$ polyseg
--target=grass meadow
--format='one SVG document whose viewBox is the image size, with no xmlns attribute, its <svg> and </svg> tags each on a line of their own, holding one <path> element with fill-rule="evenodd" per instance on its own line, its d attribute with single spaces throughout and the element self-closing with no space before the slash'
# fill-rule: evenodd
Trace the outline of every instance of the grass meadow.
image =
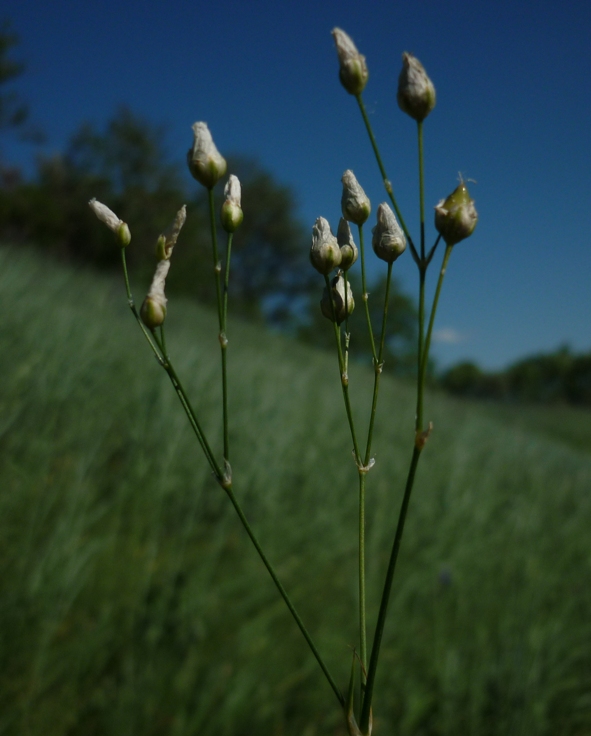
<svg viewBox="0 0 591 736">
<path fill-rule="evenodd" d="M 55 264 L 25 250 L 0 250 L 0 662 L 0 734 L 31 736 L 289 736 L 344 735 L 342 719 L 334 697 L 220 488 L 213 480 L 165 373 L 158 367 L 127 307 L 121 280 Z M 421 463 L 403 542 L 377 683 L 374 736 L 589 736 L 591 727 L 591 414 L 557 408 L 485 407 L 430 394 L 425 413 L 436 425 Z M 236 494 L 338 682 L 346 687 L 356 635 L 357 597 L 356 543 L 357 483 L 334 355 L 321 353 L 236 320 L 229 323 L 229 352 L 232 459 Z M 368 477 L 368 617 L 371 635 L 413 441 L 413 387 L 384 377 L 374 445 L 376 465 Z M 191 302 L 170 301 L 166 333 L 170 352 L 217 451 L 221 446 L 221 419 L 216 316 Z M 354 412 L 367 421 L 372 374 L 353 365 L 350 384 Z"/>
</svg>

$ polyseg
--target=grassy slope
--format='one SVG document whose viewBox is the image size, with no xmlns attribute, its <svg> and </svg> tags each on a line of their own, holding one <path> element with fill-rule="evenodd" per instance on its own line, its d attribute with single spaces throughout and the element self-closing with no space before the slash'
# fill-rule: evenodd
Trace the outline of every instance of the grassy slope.
<svg viewBox="0 0 591 736">
<path fill-rule="evenodd" d="M 585 451 L 591 454 L 591 410 L 584 408 L 559 404 L 550 406 L 537 404 L 506 404 L 458 399 L 458 403 L 464 403 L 473 411 L 481 413 L 503 425 L 522 430 L 563 444 L 573 449 Z"/>
<path fill-rule="evenodd" d="M 170 386 L 148 351 L 127 310 L 119 282 L 55 266 L 24 253 L 2 250 L 0 256 L 2 382 L 0 386 L 0 650 L 0 733 L 58 736 L 307 734 L 343 733 L 333 697 L 198 451 Z M 591 459 L 588 454 L 467 405 L 433 395 L 426 406 L 436 425 L 420 471 L 405 537 L 378 684 L 375 733 L 413 736 L 581 735 L 591 732 L 591 542 Z M 233 463 L 236 492 L 339 681 L 345 684 L 355 637 L 356 472 L 351 459 L 335 360 L 235 321 L 230 324 L 230 347 Z M 412 440 L 413 397 L 407 386 L 384 380 L 368 499 L 369 615 L 373 622 Z M 168 343 L 217 448 L 220 426 L 216 331 L 213 316 L 189 303 L 171 304 Z M 353 409 L 366 416 L 371 375 L 352 369 Z"/>
</svg>

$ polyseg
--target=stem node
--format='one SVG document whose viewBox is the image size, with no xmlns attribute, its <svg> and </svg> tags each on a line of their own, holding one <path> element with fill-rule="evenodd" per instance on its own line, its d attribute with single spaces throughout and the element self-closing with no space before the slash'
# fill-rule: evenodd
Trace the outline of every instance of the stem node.
<svg viewBox="0 0 591 736">
<path fill-rule="evenodd" d="M 417 450 L 422 451 L 428 440 L 432 432 L 433 428 L 433 422 L 429 422 L 428 428 L 424 431 L 418 430 L 415 435 L 415 446 Z"/>
</svg>

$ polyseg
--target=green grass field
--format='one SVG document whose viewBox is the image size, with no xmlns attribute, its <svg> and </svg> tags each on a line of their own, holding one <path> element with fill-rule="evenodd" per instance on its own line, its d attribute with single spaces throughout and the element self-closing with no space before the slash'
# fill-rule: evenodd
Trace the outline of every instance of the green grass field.
<svg viewBox="0 0 591 736">
<path fill-rule="evenodd" d="M 32 736 L 286 736 L 343 735 L 342 718 L 333 696 L 223 494 L 213 480 L 164 372 L 158 367 L 127 308 L 121 281 L 55 265 L 25 251 L 0 249 L 2 379 L 0 383 L 0 734 Z M 400 558 L 375 697 L 374 736 L 589 736 L 591 721 L 591 414 L 550 408 L 527 410 L 478 406 L 430 394 L 425 407 L 436 425 L 420 467 Z M 245 510 L 339 683 L 346 686 L 356 634 L 356 531 L 357 485 L 334 358 L 234 320 L 229 331 L 234 486 Z M 384 379 L 375 445 L 376 465 L 368 477 L 368 621 L 374 621 L 412 444 L 413 392 L 410 386 Z M 216 317 L 191 303 L 171 301 L 167 326 L 169 348 L 217 451 L 221 445 Z M 353 367 L 350 380 L 354 411 L 366 421 L 372 374 Z"/>
</svg>

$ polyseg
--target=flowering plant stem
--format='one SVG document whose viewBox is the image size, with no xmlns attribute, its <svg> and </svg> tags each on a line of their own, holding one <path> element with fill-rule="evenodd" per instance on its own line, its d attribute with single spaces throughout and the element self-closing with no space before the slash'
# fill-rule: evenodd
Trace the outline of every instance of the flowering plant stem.
<svg viewBox="0 0 591 736">
<path fill-rule="evenodd" d="M 360 727 L 362 734 L 366 734 L 368 730 L 373 690 L 390 595 L 409 504 L 419 461 L 429 430 L 425 432 L 422 427 L 422 414 L 417 419 L 417 431 L 403 498 L 383 590 L 370 659 L 360 722 Z M 449 259 L 453 246 L 448 245 L 444 256 L 432 305 L 427 333 L 424 340 L 424 347 L 418 380 L 417 392 L 418 396 L 417 405 L 421 407 L 422 413 L 424 386 L 429 352 L 433 327 L 440 294 Z"/>
<path fill-rule="evenodd" d="M 330 281 L 329 276 L 325 274 L 325 282 L 328 295 L 329 295 L 333 317 L 333 323 L 335 339 L 337 350 L 340 378 L 344 401 L 354 449 L 354 456 L 357 464 L 361 463 L 361 457 L 355 431 L 354 421 L 349 396 L 348 375 L 346 368 L 341 342 L 341 332 L 340 327 L 337 323 L 336 310 L 334 300 L 332 294 L 332 287 Z"/>
<path fill-rule="evenodd" d="M 219 330 L 219 339 L 221 351 L 222 395 L 223 430 L 224 456 L 225 461 L 229 461 L 228 401 L 227 380 L 227 346 L 228 342 L 226 334 L 227 296 L 230 262 L 230 249 L 227 253 L 223 296 L 222 291 L 221 263 L 219 259 L 214 202 L 213 187 L 209 187 L 208 192 L 209 213 L 212 245 L 213 266 L 215 277 Z M 230 239 L 229 248 L 232 244 Z"/>
<path fill-rule="evenodd" d="M 360 730 L 364 736 L 369 733 L 374 685 L 392 585 L 408 509 L 420 457 L 430 431 L 423 428 L 424 387 L 433 327 L 443 281 L 452 248 L 448 244 L 444 257 L 430 313 L 428 327 L 425 335 L 425 289 L 426 273 L 440 239 L 439 235 L 427 256 L 425 249 L 424 177 L 423 130 L 422 121 L 417 122 L 419 178 L 420 226 L 420 251 L 416 250 L 395 199 L 391 184 L 387 177 L 380 153 L 361 96 L 357 95 L 357 100 L 385 187 L 409 242 L 413 256 L 419 271 L 419 286 L 417 398 L 414 446 L 384 585 L 374 636 L 365 686 L 362 690 L 362 706 L 360 720 Z M 375 387 L 368 442 L 369 455 L 377 389 Z M 380 362 L 383 349 L 384 334 L 388 295 L 386 299 L 380 347 Z M 391 273 L 391 264 L 389 264 L 387 294 Z M 376 387 L 379 379 L 376 366 Z M 365 283 L 363 287 L 365 300 Z"/>
<path fill-rule="evenodd" d="M 391 182 L 388 178 L 366 110 L 361 94 L 355 96 L 367 131 L 382 178 L 386 190 L 402 228 L 407 238 L 414 256 L 415 250 L 413 243 L 412 238 L 396 201 Z"/>
<path fill-rule="evenodd" d="M 166 371 L 208 462 L 217 481 L 227 494 L 242 524 L 285 603 L 313 654 L 332 689 L 341 707 L 345 706 L 345 699 L 320 654 L 309 633 L 261 546 L 244 513 L 233 491 L 231 479 L 220 467 L 209 444 L 165 347 L 163 329 L 159 338 L 155 331 L 150 332 L 143 323 L 135 305 L 130 287 L 125 252 L 125 248 L 121 248 L 122 263 L 128 303 L 131 310 L 162 368 Z M 226 286 L 229 270 L 229 265 L 226 265 Z M 228 249 L 228 263 L 231 244 L 230 237 Z M 225 310 L 223 314 L 225 322 Z"/>
</svg>

